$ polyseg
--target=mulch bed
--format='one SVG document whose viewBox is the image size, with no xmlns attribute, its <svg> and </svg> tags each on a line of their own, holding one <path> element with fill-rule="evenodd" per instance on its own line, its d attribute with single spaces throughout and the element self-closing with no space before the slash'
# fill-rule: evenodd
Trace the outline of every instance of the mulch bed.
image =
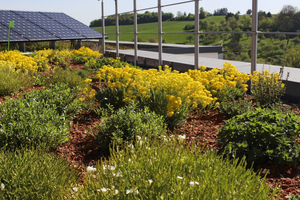
<svg viewBox="0 0 300 200">
<path fill-rule="evenodd" d="M 82 178 L 80 182 L 82 183 L 85 172 L 86 166 L 95 166 L 98 160 L 108 156 L 106 152 L 100 152 L 98 148 L 92 133 L 91 128 L 101 120 L 94 112 L 82 112 L 73 119 L 69 134 L 71 138 L 68 142 L 58 147 L 54 152 L 58 155 L 63 157 L 79 170 Z M 216 142 L 218 138 L 217 134 L 218 130 L 224 123 L 224 122 L 228 117 L 218 112 L 218 110 L 214 110 L 201 114 L 196 114 L 189 117 L 184 125 L 173 132 L 176 134 L 186 135 L 187 143 L 196 142 L 200 145 L 206 145 L 207 148 L 217 149 Z M 273 188 L 277 183 L 282 189 L 280 199 L 288 199 L 290 193 L 295 194 L 300 194 L 300 165 L 288 167 L 281 167 L 277 165 L 270 165 L 266 164 L 259 170 L 262 176 L 267 173 L 267 181 Z M 99 90 L 99 82 L 92 82 L 92 86 L 94 89 Z M 27 91 L 41 89 L 43 87 L 34 87 L 24 90 Z M 10 97 L 11 98 L 17 97 L 21 93 L 25 91 L 19 91 L 21 92 Z M 0 102 L 4 102 L 5 98 L 0 96 Z M 295 108 L 295 113 L 299 115 L 299 110 Z"/>
</svg>

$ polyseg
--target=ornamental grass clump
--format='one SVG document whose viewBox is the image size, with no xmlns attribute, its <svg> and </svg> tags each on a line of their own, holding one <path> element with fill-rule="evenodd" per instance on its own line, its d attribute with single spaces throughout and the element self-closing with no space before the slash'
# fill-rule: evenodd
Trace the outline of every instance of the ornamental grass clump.
<svg viewBox="0 0 300 200">
<path fill-rule="evenodd" d="M 281 79 L 283 75 L 283 68 L 281 68 L 279 73 L 271 73 L 267 70 L 266 70 L 261 73 L 257 71 L 254 71 L 252 76 L 251 74 L 251 87 L 252 95 L 255 99 L 256 102 L 262 107 L 272 107 L 272 105 L 277 104 L 275 103 L 281 102 L 281 98 L 284 94 L 286 90 L 286 86 L 282 81 Z M 288 73 L 286 80 L 287 80 L 289 75 Z"/>
<path fill-rule="evenodd" d="M 292 165 L 299 164 L 300 158 L 299 151 L 300 153 L 300 144 L 294 140 L 300 136 L 300 117 L 291 112 L 284 113 L 279 110 L 272 110 L 259 108 L 254 111 L 250 111 L 234 117 L 226 121 L 225 123 L 218 132 L 219 139 L 218 140 L 218 145 L 221 149 L 221 151 L 232 158 L 241 158 L 246 157 L 246 161 L 250 166 L 253 162 L 257 166 L 269 162 L 281 165 Z"/>
<path fill-rule="evenodd" d="M 0 151 L 0 199 L 63 199 L 71 194 L 71 190 L 70 186 L 75 185 L 79 179 L 78 172 L 71 167 L 69 163 L 53 154 L 42 151 L 37 149 L 33 150 L 32 149 L 28 150 L 23 149 L 11 152 Z"/>
<path fill-rule="evenodd" d="M 25 73 L 21 71 L 15 71 L 15 69 L 14 64 L 8 61 L 0 61 L 0 96 L 4 96 L 13 94 L 19 92 L 20 89 L 24 89 L 28 87 L 33 86 L 35 81 L 33 77 L 27 73 Z"/>
<path fill-rule="evenodd" d="M 115 107 L 121 107 L 131 102 L 136 102 L 141 108 L 146 107 L 163 117 L 169 128 L 173 128 L 183 123 L 188 113 L 193 109 L 197 108 L 197 106 L 206 107 L 215 100 L 210 93 L 200 82 L 192 79 L 188 74 L 175 71 L 173 71 L 167 66 L 163 69 L 155 70 L 157 69 L 143 70 L 127 67 L 124 68 L 116 68 L 104 66 L 95 77 L 105 81 L 106 87 L 100 90 L 96 97 L 103 104 L 111 104 Z"/>
<path fill-rule="evenodd" d="M 84 186 L 74 193 L 74 199 L 250 199 L 272 199 L 278 192 L 276 186 L 272 192 L 264 177 L 262 178 L 251 170 L 246 168 L 245 159 L 237 160 L 224 159 L 213 151 L 208 151 L 204 152 L 200 150 L 193 144 L 186 148 L 182 140 L 165 138 L 160 139 L 152 140 L 142 138 L 133 144 L 129 143 L 124 150 L 114 150 L 109 160 L 102 160 L 95 166 L 88 169 L 88 174 L 84 181 Z"/>
</svg>

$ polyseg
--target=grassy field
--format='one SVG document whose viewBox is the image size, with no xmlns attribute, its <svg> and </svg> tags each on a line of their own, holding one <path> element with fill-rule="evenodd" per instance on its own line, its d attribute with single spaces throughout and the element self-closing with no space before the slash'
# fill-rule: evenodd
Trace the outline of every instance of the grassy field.
<svg viewBox="0 0 300 200">
<path fill-rule="evenodd" d="M 158 39 L 158 34 L 157 36 L 158 29 L 158 25 L 157 21 L 152 23 L 138 24 L 138 32 L 141 33 L 154 33 L 152 34 L 140 34 L 139 37 L 140 38 L 146 42 L 148 42 L 150 37 L 154 37 L 157 41 Z M 163 31 L 164 33 L 179 32 L 185 32 L 184 28 L 186 24 L 194 24 L 194 21 L 165 21 L 162 23 Z M 187 38 L 189 35 L 193 36 L 192 32 L 191 34 L 164 34 L 163 36 L 163 40 L 167 43 L 180 43 L 193 44 L 193 41 L 190 42 Z M 122 41 L 133 41 L 134 36 L 133 35 L 134 29 L 134 25 L 120 25 L 119 28 L 119 32 L 122 33 L 126 33 L 119 36 L 119 40 Z M 116 31 L 115 26 L 106 26 L 105 31 L 108 37 L 109 37 L 108 40 L 116 40 L 115 31 Z M 225 16 L 216 16 L 212 17 L 209 17 L 203 20 L 209 22 L 213 21 L 217 24 L 216 25 L 220 23 L 220 21 L 225 20 Z M 100 32 L 102 32 L 102 27 L 94 27 L 94 29 Z M 128 33 L 132 33 L 133 34 L 128 34 Z"/>
</svg>

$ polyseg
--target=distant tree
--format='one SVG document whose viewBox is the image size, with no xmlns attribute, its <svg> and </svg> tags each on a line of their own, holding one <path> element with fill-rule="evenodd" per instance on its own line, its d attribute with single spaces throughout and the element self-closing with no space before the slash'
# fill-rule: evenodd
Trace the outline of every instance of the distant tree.
<svg viewBox="0 0 300 200">
<path fill-rule="evenodd" d="M 195 29 L 195 25 L 191 23 L 189 23 L 185 25 L 184 30 L 190 30 Z"/>
<path fill-rule="evenodd" d="M 298 35 L 297 37 L 296 37 L 293 39 L 294 47 L 299 44 L 300 44 L 300 39 Z"/>
<path fill-rule="evenodd" d="M 228 11 L 228 9 L 226 8 L 220 8 L 222 9 L 218 9 L 214 11 L 214 15 L 216 16 L 221 15 L 227 15 Z"/>
<path fill-rule="evenodd" d="M 227 22 L 229 18 L 234 16 L 234 14 L 230 12 L 231 13 L 227 13 L 225 18 L 226 20 Z"/>
<path fill-rule="evenodd" d="M 179 18 L 184 15 L 182 13 L 181 11 L 177 11 L 177 15 L 175 15 Z"/>
<path fill-rule="evenodd" d="M 189 40 L 190 43 L 192 41 L 194 37 L 191 35 L 189 36 L 187 36 L 186 39 Z"/>
<path fill-rule="evenodd" d="M 272 15 L 269 11 L 266 16 L 267 17 L 272 17 Z"/>
<path fill-rule="evenodd" d="M 199 26 L 200 26 L 199 29 L 203 30 L 207 30 L 208 26 L 208 22 L 206 21 L 201 21 L 200 19 Z"/>
<path fill-rule="evenodd" d="M 249 8 L 246 12 L 247 15 L 251 15 L 252 14 L 252 10 L 250 9 Z"/>
<path fill-rule="evenodd" d="M 206 18 L 206 12 L 205 12 L 203 7 L 201 7 L 200 10 L 200 14 L 199 15 L 200 19 L 202 19 Z"/>
<path fill-rule="evenodd" d="M 238 11 L 234 16 L 237 21 L 239 20 L 239 16 L 240 18 Z"/>
<path fill-rule="evenodd" d="M 186 16 L 187 16 L 186 12 L 185 11 L 183 15 Z"/>
</svg>

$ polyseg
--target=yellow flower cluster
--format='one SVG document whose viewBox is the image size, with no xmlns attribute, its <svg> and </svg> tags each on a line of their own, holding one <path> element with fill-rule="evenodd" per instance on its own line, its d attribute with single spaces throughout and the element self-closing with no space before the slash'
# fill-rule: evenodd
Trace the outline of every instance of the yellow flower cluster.
<svg viewBox="0 0 300 200">
<path fill-rule="evenodd" d="M 254 71 L 252 75 L 249 76 L 251 76 L 251 80 L 253 85 L 255 89 L 257 89 L 256 86 L 260 80 L 261 81 L 262 81 L 268 85 L 275 84 L 275 85 L 280 84 L 283 89 L 285 85 L 284 85 L 280 79 L 280 74 L 278 73 L 271 73 L 267 70 L 263 70 L 261 74 L 259 71 Z"/>
<path fill-rule="evenodd" d="M 95 96 L 96 92 L 90 85 L 90 84 L 92 81 L 93 80 L 88 78 L 84 81 L 87 85 L 88 83 L 88 86 L 84 88 L 84 91 L 85 97 L 80 97 L 79 99 L 80 101 L 89 100 L 93 98 Z"/>
<path fill-rule="evenodd" d="M 193 80 L 187 73 L 180 73 L 176 71 L 172 71 L 168 66 L 165 66 L 164 70 L 158 70 L 154 69 L 146 70 L 142 70 L 126 66 L 123 68 L 115 68 L 108 66 L 104 66 L 98 73 L 96 77 L 97 78 L 105 80 L 107 86 L 113 89 L 121 88 L 125 88 L 126 93 L 124 101 L 128 102 L 138 97 L 148 99 L 157 91 L 161 91 L 168 100 L 168 116 L 172 116 L 176 110 L 178 110 L 180 106 L 186 106 L 190 105 L 196 107 L 199 103 L 203 106 L 210 104 L 213 100 L 209 91 L 198 81 Z"/>
<path fill-rule="evenodd" d="M 221 70 L 217 68 L 208 71 L 204 71 L 202 70 L 206 68 L 203 66 L 201 66 L 201 71 L 199 70 L 189 70 L 188 74 L 195 80 L 199 81 L 205 86 L 207 90 L 211 91 L 212 94 L 215 94 L 220 91 L 220 92 L 225 93 L 228 88 L 232 88 L 235 87 L 240 88 L 244 91 L 248 91 L 247 90 L 248 85 L 246 83 L 250 78 L 249 74 L 244 73 L 240 73 L 231 63 L 226 62 Z"/>
<path fill-rule="evenodd" d="M 103 54 L 99 53 L 98 51 L 94 51 L 87 47 L 82 47 L 78 50 L 73 50 L 72 53 L 76 56 L 92 57 L 97 58 L 102 57 Z"/>
<path fill-rule="evenodd" d="M 37 63 L 35 62 L 33 58 L 26 56 L 22 54 L 18 51 L 1 51 L 0 54 L 0 61 L 9 61 L 15 65 L 15 70 L 18 71 L 28 72 L 29 71 L 37 71 L 38 67 Z"/>
<path fill-rule="evenodd" d="M 10 72 L 15 72 L 15 65 L 14 63 L 10 61 L 6 61 L 0 60 L 0 70 L 6 70 Z"/>
</svg>

